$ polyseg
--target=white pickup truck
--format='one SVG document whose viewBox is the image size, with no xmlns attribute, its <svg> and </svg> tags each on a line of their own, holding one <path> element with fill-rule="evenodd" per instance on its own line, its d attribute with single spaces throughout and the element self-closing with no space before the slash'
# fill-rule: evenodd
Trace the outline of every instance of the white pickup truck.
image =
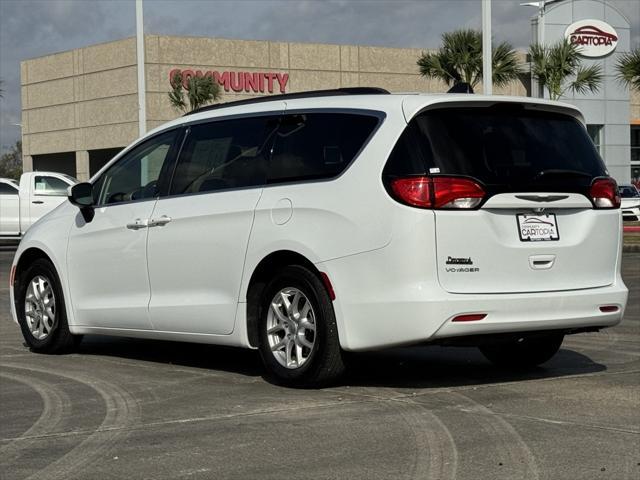
<svg viewBox="0 0 640 480">
<path fill-rule="evenodd" d="M 19 185 L 15 180 L 0 178 L 0 240 L 19 239 L 34 222 L 66 200 L 68 187 L 77 183 L 76 179 L 65 174 L 50 172 L 29 172 L 22 174 Z"/>
</svg>

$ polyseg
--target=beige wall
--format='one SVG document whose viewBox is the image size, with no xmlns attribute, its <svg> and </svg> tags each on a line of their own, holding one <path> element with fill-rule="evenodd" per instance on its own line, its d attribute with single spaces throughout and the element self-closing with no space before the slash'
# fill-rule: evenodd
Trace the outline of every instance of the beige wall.
<svg viewBox="0 0 640 480">
<path fill-rule="evenodd" d="M 47 56 L 21 62 L 23 144 L 25 156 L 68 151 L 81 151 L 110 146 L 122 146 L 131 141 L 137 133 L 137 95 L 135 57 L 135 43 L 131 38 Z"/>
<path fill-rule="evenodd" d="M 416 61 L 421 51 L 417 49 L 402 49 L 362 46 L 312 44 L 147 35 L 145 39 L 146 57 L 147 128 L 153 128 L 181 114 L 170 107 L 167 97 L 169 72 L 172 68 L 225 71 L 274 72 L 290 74 L 287 92 L 355 86 L 378 86 L 394 91 L 442 92 L 447 88 L 439 82 L 422 78 L 417 72 Z M 26 156 L 69 151 L 82 151 L 126 146 L 138 136 L 136 57 L 135 39 L 130 38 L 23 61 L 21 67 L 23 122 L 23 148 Z M 519 82 L 497 93 L 525 95 L 526 91 Z M 250 97 L 255 94 L 225 92 L 221 101 L 237 100 Z"/>
</svg>

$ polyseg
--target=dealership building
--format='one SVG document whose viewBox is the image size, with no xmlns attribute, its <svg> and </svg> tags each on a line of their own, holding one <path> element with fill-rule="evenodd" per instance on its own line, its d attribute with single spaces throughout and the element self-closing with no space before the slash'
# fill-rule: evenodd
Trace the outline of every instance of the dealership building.
<svg viewBox="0 0 640 480">
<path fill-rule="evenodd" d="M 181 115 L 169 103 L 168 94 L 174 74 L 210 76 L 221 84 L 224 102 L 265 95 L 356 86 L 378 86 L 393 92 L 445 92 L 445 84 L 419 76 L 416 62 L 423 50 L 366 46 L 235 40 L 214 38 L 144 35 L 144 55 L 146 122 L 145 129 L 149 130 Z M 23 162 L 25 170 L 58 171 L 86 180 L 119 151 L 139 136 L 138 80 L 136 38 L 128 38 L 23 61 L 21 65 Z M 616 80 L 614 66 L 620 55 L 630 51 L 631 34 L 628 20 L 611 6 L 600 0 L 565 0 L 549 3 L 532 22 L 533 39 L 551 43 L 565 37 L 584 46 L 584 64 L 601 64 L 605 75 L 599 93 L 563 96 L 562 100 L 576 105 L 584 112 L 589 131 L 612 175 L 621 183 L 640 176 L 640 92 L 631 92 Z M 538 86 L 525 75 L 522 80 L 493 91 L 495 95 L 539 96 Z M 521 53 L 522 62 L 526 62 L 526 53 Z"/>
</svg>

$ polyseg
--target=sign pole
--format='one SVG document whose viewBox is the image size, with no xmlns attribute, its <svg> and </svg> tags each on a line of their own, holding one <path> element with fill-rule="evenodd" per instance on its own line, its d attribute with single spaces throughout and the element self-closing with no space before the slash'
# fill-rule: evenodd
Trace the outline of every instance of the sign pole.
<svg viewBox="0 0 640 480">
<path fill-rule="evenodd" d="M 142 137 L 146 132 L 146 95 L 145 72 L 144 32 L 143 29 L 143 5 L 142 0 L 136 0 L 136 19 L 137 61 L 138 99 L 139 136 Z"/>
<path fill-rule="evenodd" d="M 492 59 L 491 36 L 491 0 L 482 0 L 482 46 L 483 68 L 483 87 L 485 95 L 492 95 Z"/>
</svg>

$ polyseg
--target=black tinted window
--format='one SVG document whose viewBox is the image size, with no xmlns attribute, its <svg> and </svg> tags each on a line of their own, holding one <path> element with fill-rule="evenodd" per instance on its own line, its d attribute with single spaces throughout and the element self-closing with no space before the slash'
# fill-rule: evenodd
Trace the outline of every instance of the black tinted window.
<svg viewBox="0 0 640 480">
<path fill-rule="evenodd" d="M 396 146 L 387 166 L 388 170 L 410 170 L 414 173 L 423 173 L 468 176 L 501 190 L 517 190 L 528 187 L 540 190 L 546 188 L 557 189 L 559 185 L 566 187 L 582 187 L 589 184 L 594 177 L 606 175 L 604 165 L 582 125 L 570 116 L 544 112 L 535 112 L 509 105 L 500 107 L 478 108 L 455 108 L 432 110 L 419 115 L 412 121 Z M 421 157 L 424 164 L 422 171 L 414 164 L 409 165 L 409 158 Z M 407 149 L 414 152 L 406 153 Z"/>
<path fill-rule="evenodd" d="M 214 122 L 192 126 L 182 151 L 170 189 L 170 194 L 180 194 L 213 191 L 224 189 L 263 185 L 266 178 L 267 163 L 274 134 L 278 124 L 278 117 L 265 116 L 252 118 Z"/>
<path fill-rule="evenodd" d="M 285 115 L 277 134 L 269 169 L 269 183 L 335 177 L 347 167 L 364 145 L 378 123 L 378 118 L 373 116 L 343 113 L 309 113 Z"/>
<path fill-rule="evenodd" d="M 620 196 L 623 198 L 631 198 L 640 197 L 640 194 L 637 189 L 633 186 L 620 186 L 619 189 Z"/>
<path fill-rule="evenodd" d="M 18 189 L 5 183 L 0 183 L 0 194 L 7 195 L 17 195 L 18 193 Z"/>
</svg>

